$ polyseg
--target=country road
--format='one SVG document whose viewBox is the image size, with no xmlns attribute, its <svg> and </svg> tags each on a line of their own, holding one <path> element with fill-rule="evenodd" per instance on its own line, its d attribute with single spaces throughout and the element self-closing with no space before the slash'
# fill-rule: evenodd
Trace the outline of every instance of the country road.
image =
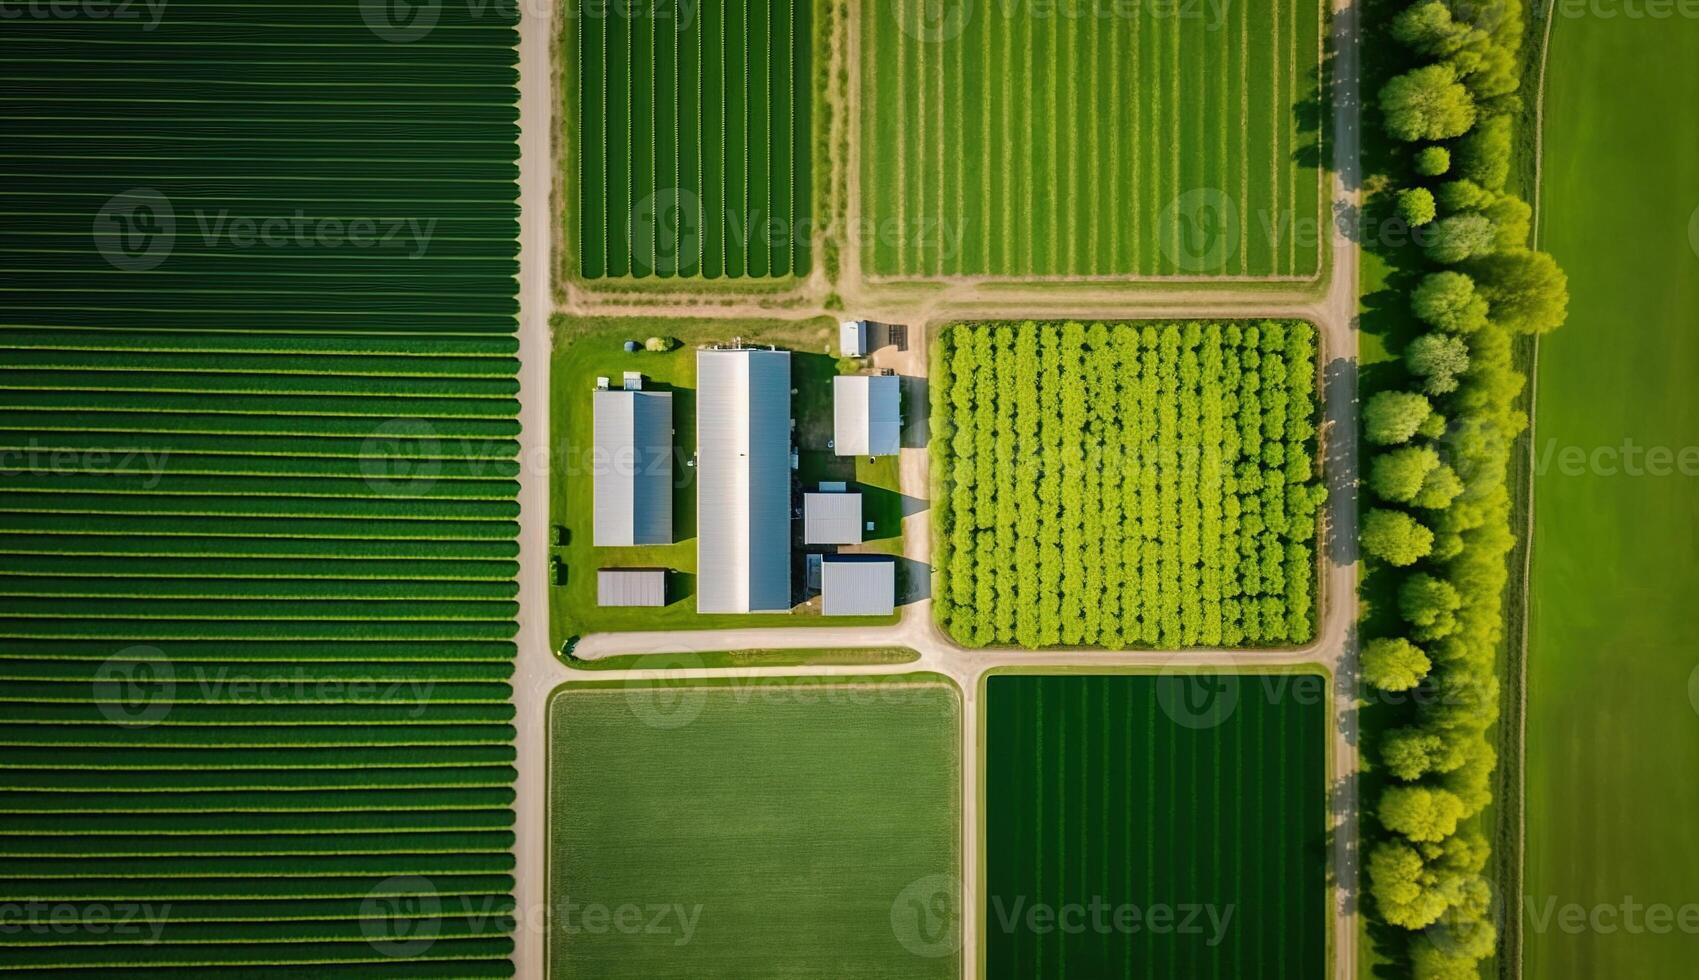
<svg viewBox="0 0 1699 980">
<path fill-rule="evenodd" d="M 518 653 L 513 681 L 517 752 L 515 875 L 519 923 L 514 958 L 518 978 L 546 977 L 546 833 L 547 699 L 557 685 L 574 678 L 616 682 L 703 676 L 852 676 L 925 670 L 951 677 L 963 692 L 963 979 L 978 978 L 979 861 L 978 702 L 980 684 L 987 672 L 1012 665 L 1248 669 L 1317 665 L 1335 678 L 1329 757 L 1333 829 L 1330 873 L 1335 885 L 1330 947 L 1338 980 L 1355 976 L 1357 956 L 1356 883 L 1357 853 L 1355 621 L 1357 617 L 1356 493 L 1358 248 L 1349 236 L 1359 197 L 1357 12 L 1350 0 L 1336 0 L 1334 19 L 1334 180 L 1330 278 L 1322 294 L 1234 289 L 1146 293 L 1001 289 L 983 296 L 954 289 L 916 309 L 852 287 L 843 294 L 859 315 L 911 324 L 909 350 L 884 349 L 874 362 L 910 377 L 926 376 L 928 325 L 953 317 L 1029 314 L 1114 318 L 1245 317 L 1305 318 L 1316 324 L 1322 336 L 1325 476 L 1330 489 L 1327 547 L 1322 550 L 1321 615 L 1315 642 L 1301 649 L 1265 651 L 964 650 L 933 625 L 929 599 L 906 605 L 897 625 L 881 627 L 777 627 L 710 631 L 598 634 L 580 638 L 574 654 L 586 660 L 628 654 L 765 649 L 908 647 L 919 653 L 919 662 L 893 665 L 819 665 L 789 668 L 573 670 L 548 646 L 548 473 L 522 466 Z M 554 29 L 552 4 L 525 3 L 520 48 L 520 325 L 522 460 L 548 459 L 550 318 L 555 309 L 551 274 L 554 86 L 551 65 Z M 822 316 L 824 309 L 778 311 L 758 304 L 630 304 L 630 297 L 602 308 L 594 299 L 569 290 L 565 310 L 610 314 L 732 317 Z M 900 467 L 902 493 L 924 500 L 931 498 L 927 451 L 905 448 Z M 904 519 L 905 556 L 929 563 L 931 511 L 925 509 Z M 854 282 L 855 257 L 847 256 L 846 277 Z"/>
</svg>

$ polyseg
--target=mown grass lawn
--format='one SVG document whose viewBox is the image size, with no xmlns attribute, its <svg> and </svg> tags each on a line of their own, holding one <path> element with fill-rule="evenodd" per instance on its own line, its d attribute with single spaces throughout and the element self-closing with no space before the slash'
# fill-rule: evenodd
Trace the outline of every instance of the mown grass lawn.
<svg viewBox="0 0 1699 980">
<path fill-rule="evenodd" d="M 1541 344 L 1535 449 L 1536 476 L 1527 734 L 1527 975 L 1549 978 L 1672 976 L 1691 974 L 1696 937 L 1679 929 L 1652 933 L 1644 910 L 1635 929 L 1618 911 L 1612 928 L 1565 929 L 1559 917 L 1566 906 L 1685 905 L 1696 902 L 1699 844 L 1691 828 L 1699 803 L 1699 678 L 1692 632 L 1692 598 L 1699 588 L 1693 557 L 1699 514 L 1693 462 L 1699 443 L 1699 406 L 1692 380 L 1699 347 L 1699 130 L 1672 122 L 1662 107 L 1699 101 L 1699 26 L 1688 20 L 1560 18 L 1555 25 L 1547 77 L 1541 243 L 1568 271 L 1572 299 L 1568 324 Z M 1637 464 L 1624 449 L 1630 439 L 1641 451 Z"/>
<path fill-rule="evenodd" d="M 563 565 L 563 579 L 550 592 L 552 643 L 557 650 L 570 638 L 590 632 L 663 629 L 719 629 L 743 626 L 845 625 L 892 622 L 894 618 L 822 617 L 817 598 L 797 606 L 790 615 L 700 616 L 694 604 L 697 556 L 695 470 L 685 465 L 695 452 L 695 376 L 697 347 L 740 337 L 749 343 L 772 343 L 792 351 L 793 410 L 801 453 L 799 477 L 805 484 L 835 479 L 862 484 L 867 518 L 876 524 L 862 550 L 900 555 L 902 506 L 896 459 L 840 459 L 825 447 L 832 434 L 832 379 L 840 371 L 836 353 L 837 323 L 833 320 L 734 322 L 719 320 L 561 319 L 555 323 L 555 350 L 551 373 L 551 521 L 562 528 L 563 542 L 550 553 Z M 642 371 L 647 388 L 674 392 L 674 543 L 653 547 L 598 548 L 593 545 L 592 392 L 597 376 L 608 376 L 616 386 L 625 370 Z M 661 609 L 603 609 L 596 604 L 596 570 L 603 567 L 660 567 L 670 569 L 668 605 Z M 677 341 L 672 351 L 625 353 L 623 341 L 643 342 L 654 335 Z"/>
<path fill-rule="evenodd" d="M 659 688 L 595 682 L 562 686 L 553 696 L 550 713 L 549 976 L 559 980 L 788 980 L 802 977 L 952 980 L 960 975 L 959 922 L 948 914 L 929 921 L 908 902 L 949 895 L 938 883 L 960 880 L 960 698 L 957 688 L 939 675 L 916 674 L 845 682 L 806 678 L 664 682 Z M 640 929 L 620 928 L 614 915 L 627 904 L 645 909 Z"/>
</svg>

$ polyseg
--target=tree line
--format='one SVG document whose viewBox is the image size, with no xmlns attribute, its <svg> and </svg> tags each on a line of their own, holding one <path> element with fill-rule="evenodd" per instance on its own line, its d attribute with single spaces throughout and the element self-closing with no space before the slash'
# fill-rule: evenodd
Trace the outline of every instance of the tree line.
<svg viewBox="0 0 1699 980">
<path fill-rule="evenodd" d="M 936 603 L 940 623 L 963 645 L 1154 647 L 1281 645 L 1303 643 L 1313 638 L 1316 520 L 1324 492 L 1317 482 L 1315 448 L 1317 371 L 1314 327 L 1306 323 L 1174 324 L 963 323 L 942 331 L 933 375 L 935 471 L 942 481 L 935 547 L 945 582 Z"/>
<path fill-rule="evenodd" d="M 1413 975 L 1424 979 L 1473 977 L 1498 944 L 1491 887 L 1482 875 L 1490 855 L 1487 837 L 1471 823 L 1489 805 L 1496 755 L 1488 735 L 1500 703 L 1493 659 L 1503 636 L 1507 558 L 1514 545 L 1507 478 L 1511 447 L 1529 422 L 1515 404 L 1527 381 L 1512 357 L 1516 335 L 1545 333 L 1562 324 L 1567 308 L 1567 280 L 1550 256 L 1529 248 L 1531 208 L 1508 189 L 1526 20 L 1520 0 L 1461 6 L 1441 0 L 1418 0 L 1395 15 L 1390 29 L 1416 66 L 1388 81 L 1378 95 L 1385 130 L 1404 146 L 1395 186 L 1380 189 L 1405 221 L 1419 230 L 1425 270 L 1410 292 L 1410 310 L 1427 330 L 1403 348 L 1404 386 L 1374 394 L 1364 408 L 1368 488 L 1374 499 L 1361 524 L 1363 550 L 1395 584 L 1398 630 L 1369 638 L 1361 657 L 1364 681 L 1378 690 L 1413 693 L 1409 722 L 1384 734 L 1371 758 L 1391 779 L 1374 808 L 1382 833 L 1367 855 L 1369 888 L 1385 921 L 1412 932 L 1409 953 Z"/>
</svg>

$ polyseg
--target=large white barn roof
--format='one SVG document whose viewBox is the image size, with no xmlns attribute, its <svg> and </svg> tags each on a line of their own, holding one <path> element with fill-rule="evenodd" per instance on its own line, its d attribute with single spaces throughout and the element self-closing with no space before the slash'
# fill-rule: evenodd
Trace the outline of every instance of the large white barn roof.
<svg viewBox="0 0 1699 980">
<path fill-rule="evenodd" d="M 697 600 L 699 613 L 734 613 L 789 610 L 792 605 L 791 581 L 790 354 L 784 351 L 703 349 L 697 353 L 697 427 L 699 460 L 697 474 L 698 539 Z"/>
</svg>

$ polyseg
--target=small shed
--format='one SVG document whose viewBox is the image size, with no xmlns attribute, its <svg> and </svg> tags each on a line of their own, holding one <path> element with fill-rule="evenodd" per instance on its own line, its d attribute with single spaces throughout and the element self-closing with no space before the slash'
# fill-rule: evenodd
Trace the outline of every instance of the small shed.
<svg viewBox="0 0 1699 980">
<path fill-rule="evenodd" d="M 862 495 L 858 492 L 840 492 L 810 492 L 804 494 L 804 543 L 808 545 L 825 544 L 859 544 L 863 540 Z"/>
<path fill-rule="evenodd" d="M 863 357 L 868 354 L 871 341 L 871 324 L 865 320 L 841 321 L 840 328 L 840 357 Z"/>
<path fill-rule="evenodd" d="M 605 568 L 598 571 L 598 605 L 602 607 L 661 607 L 666 605 L 666 571 L 661 569 Z"/>
<path fill-rule="evenodd" d="M 887 456 L 899 454 L 901 445 L 900 378 L 893 376 L 846 375 L 834 377 L 834 452 L 840 456 Z"/>
<path fill-rule="evenodd" d="M 829 616 L 888 616 L 895 611 L 895 561 L 890 557 L 867 555 L 829 555 L 822 558 L 822 613 Z"/>
</svg>

